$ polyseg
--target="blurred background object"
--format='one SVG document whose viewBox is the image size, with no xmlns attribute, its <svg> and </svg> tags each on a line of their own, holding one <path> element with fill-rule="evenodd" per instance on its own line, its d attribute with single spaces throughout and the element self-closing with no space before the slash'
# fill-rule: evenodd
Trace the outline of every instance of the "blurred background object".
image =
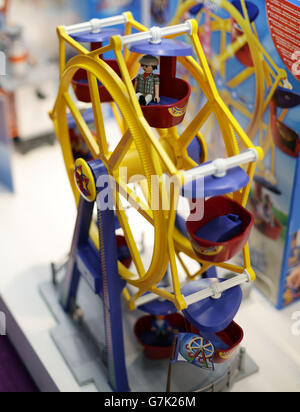
<svg viewBox="0 0 300 412">
<path fill-rule="evenodd" d="M 53 104 L 58 83 L 57 67 L 58 55 L 56 36 L 56 27 L 60 24 L 71 24 L 81 19 L 82 10 L 85 2 L 66 0 L 29 0 L 25 1 L 17 0 L 0 0 L 0 50 L 6 55 L 6 76 L 0 76 L 0 94 L 4 100 L 9 133 L 10 138 L 14 139 L 14 144 L 22 153 L 26 153 L 30 150 L 44 144 L 53 144 L 55 139 L 48 113 Z"/>
</svg>

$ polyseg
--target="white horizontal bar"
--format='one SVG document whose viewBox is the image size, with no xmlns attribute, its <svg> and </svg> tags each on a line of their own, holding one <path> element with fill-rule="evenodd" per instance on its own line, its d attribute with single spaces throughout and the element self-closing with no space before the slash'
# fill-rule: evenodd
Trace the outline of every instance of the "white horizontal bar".
<svg viewBox="0 0 300 412">
<path fill-rule="evenodd" d="M 205 299 L 211 297 L 220 297 L 223 292 L 227 290 L 240 285 L 249 281 L 250 281 L 250 277 L 246 270 L 243 274 L 239 274 L 230 279 L 223 282 L 212 282 L 210 287 L 202 290 L 191 295 L 187 297 L 183 296 L 187 302 L 187 306 Z M 163 298 L 154 293 L 150 293 L 140 297 L 136 301 L 136 308 L 156 300 L 163 299 Z M 169 293 L 173 292 L 173 287 L 171 286 L 167 288 L 162 288 L 160 289 Z M 182 287 L 190 282 L 188 281 L 179 285 Z"/>
<path fill-rule="evenodd" d="M 159 43 L 162 38 L 168 36 L 177 34 L 186 33 L 192 34 L 192 24 L 190 20 L 187 20 L 185 23 L 177 25 L 165 27 L 166 28 L 152 27 L 149 31 L 133 34 L 126 36 L 122 36 L 121 38 L 123 45 L 129 45 L 147 40 L 155 43 Z"/>
<path fill-rule="evenodd" d="M 240 285 L 249 281 L 249 275 L 246 271 L 245 273 L 235 276 L 232 278 L 223 282 L 213 282 L 211 286 L 208 288 L 195 293 L 185 298 L 188 306 L 205 299 L 210 297 L 217 298 L 221 297 L 222 293 L 227 290 Z"/>
<path fill-rule="evenodd" d="M 207 176 L 211 176 L 222 177 L 226 175 L 226 171 L 235 167 L 249 163 L 258 161 L 259 157 L 256 149 L 249 149 L 249 150 L 241 154 L 224 159 L 217 159 L 209 164 L 197 167 L 188 171 L 184 171 L 183 173 L 185 180 L 185 184 L 196 179 Z"/>
<path fill-rule="evenodd" d="M 96 33 L 102 30 L 100 29 L 103 28 L 117 25 L 124 24 L 128 22 L 128 19 L 125 13 L 121 15 L 102 19 L 93 19 L 87 22 L 69 26 L 64 27 L 68 35 L 75 34 L 79 34 L 85 32 L 94 32 Z"/>
</svg>

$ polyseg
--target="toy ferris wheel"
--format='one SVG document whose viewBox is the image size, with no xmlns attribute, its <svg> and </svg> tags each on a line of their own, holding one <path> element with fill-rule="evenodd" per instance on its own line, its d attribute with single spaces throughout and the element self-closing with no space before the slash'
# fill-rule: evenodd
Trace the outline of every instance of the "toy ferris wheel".
<svg viewBox="0 0 300 412">
<path fill-rule="evenodd" d="M 122 332 L 122 326 L 112 328 L 113 321 L 116 325 L 121 321 L 111 306 L 116 304 L 116 294 L 122 292 L 130 309 L 143 308 L 152 314 L 185 311 L 191 319 L 198 318 L 200 309 L 194 305 L 212 296 L 211 306 L 221 305 L 224 298 L 231 302 L 222 315 L 230 322 L 237 312 L 241 299 L 240 284 L 256 278 L 251 266 L 248 239 L 254 218 L 245 210 L 257 162 L 263 158 L 263 151 L 253 144 L 225 105 L 218 92 L 198 37 L 198 23 L 194 20 L 161 29 L 157 28 L 148 29 L 133 19 L 131 12 L 123 15 L 67 27 L 58 27 L 60 50 L 60 86 L 56 102 L 51 115 L 62 150 L 67 171 L 78 207 L 78 218 L 74 235 L 66 294 L 65 309 L 69 309 L 70 297 L 75 298 L 78 285 L 79 267 L 86 266 L 85 273 L 90 272 L 89 282 L 104 299 L 107 333 L 107 342 L 112 364 L 120 341 L 114 334 Z M 159 56 L 160 64 L 161 101 L 147 106 L 140 105 L 133 86 L 140 57 L 145 54 Z M 134 235 L 134 227 L 126 215 L 124 200 L 129 203 L 152 230 L 153 240 L 150 263 L 147 267 L 138 250 Z M 211 116 L 215 116 L 219 124 L 227 157 L 201 165 L 204 161 L 205 137 L 199 132 Z M 206 96 L 207 101 L 183 132 L 179 133 L 177 128 L 182 122 L 189 108 L 190 84 L 177 76 L 177 65 L 181 64 L 190 74 Z M 200 197 L 205 203 L 204 219 L 190 220 L 188 226 L 176 212 L 180 195 L 195 200 L 194 183 L 204 182 L 204 190 Z M 184 269 L 186 280 L 194 281 L 212 267 L 224 268 L 235 274 L 233 278 L 219 283 L 209 284 L 202 291 L 192 281 L 187 289 L 179 276 L 179 265 Z M 132 261 L 131 267 L 126 267 L 114 254 L 113 216 L 115 212 L 123 231 Z M 97 182 L 104 174 L 114 179 L 113 197 L 115 201 L 115 211 L 101 210 L 97 196 L 100 190 Z M 216 239 L 208 239 L 204 233 L 200 238 L 198 231 L 213 220 L 218 222 L 218 217 L 228 215 L 229 227 L 236 224 L 231 218 L 233 214 L 239 218 L 238 232 L 232 231 L 224 239 L 224 224 L 215 227 Z M 122 136 L 113 150 L 110 145 L 102 109 L 106 103 L 111 105 Z M 70 116 L 77 126 L 89 152 L 89 160 L 75 159 L 71 144 Z M 101 259 L 101 272 L 82 257 L 87 249 L 80 250 L 83 236 L 80 231 L 87 221 L 89 226 L 83 237 L 91 239 L 94 246 L 89 251 L 90 260 L 98 248 Z M 199 264 L 198 273 L 192 273 L 182 259 L 184 254 Z M 223 321 L 217 325 L 219 319 L 213 311 L 210 327 L 220 331 L 228 325 Z M 173 283 L 167 288 L 159 286 L 169 266 Z M 239 252 L 243 252 L 243 266 L 227 262 Z M 98 229 L 92 218 L 92 207 L 97 197 Z M 89 117 L 82 113 L 78 106 L 81 101 L 89 105 Z M 66 62 L 66 44 L 75 50 L 75 56 Z M 126 168 L 128 179 L 135 177 L 135 186 L 131 186 L 121 173 L 121 168 Z M 121 370 L 120 361 L 111 372 L 111 382 L 116 379 L 116 370 Z M 177 40 L 184 33 L 190 38 L 190 45 Z M 172 179 L 173 184 L 167 189 L 163 176 Z M 91 51 L 84 47 L 83 43 L 91 43 Z M 166 209 L 162 204 L 166 199 L 170 207 Z M 196 319 L 195 324 L 200 328 L 202 320 Z M 122 33 L 114 27 L 124 25 Z M 109 51 L 114 58 L 104 58 Z M 75 247 L 79 256 L 74 261 Z M 142 188 L 143 196 L 135 187 Z M 96 130 L 92 130 L 90 117 Z M 110 282 L 119 284 L 116 289 Z M 153 176 L 158 177 L 153 185 Z M 153 197 L 157 202 L 153 208 Z M 71 87 L 76 97 L 72 96 Z"/>
<path fill-rule="evenodd" d="M 127 167 L 129 176 L 143 172 L 146 182 L 150 183 L 151 176 L 159 176 L 166 173 L 179 179 L 185 175 L 187 180 L 192 173 L 185 174 L 179 170 L 188 170 L 198 165 L 200 158 L 194 160 L 188 156 L 187 148 L 210 115 L 214 112 L 219 121 L 228 155 L 234 157 L 235 163 L 240 164 L 239 159 L 246 162 L 250 159 L 250 175 L 246 182 L 251 180 L 258 155 L 252 156 L 256 149 L 222 102 L 217 92 L 198 38 L 198 27 L 196 21 L 189 21 L 184 24 L 163 29 L 160 33 L 160 43 L 151 43 L 154 34 L 133 20 L 131 14 L 127 13 L 119 18 L 108 19 L 100 24 L 103 30 L 91 35 L 98 46 L 106 35 L 110 37 L 110 45 L 89 51 L 73 39 L 81 37 L 82 41 L 88 40 L 80 34 L 92 29 L 91 23 L 73 28 L 59 28 L 61 56 L 61 85 L 56 103 L 51 115 L 60 141 L 71 185 L 78 200 L 78 191 L 73 177 L 75 165 L 70 143 L 67 119 L 67 108 L 71 112 L 94 159 L 100 159 L 117 182 L 117 213 L 139 276 L 120 266 L 120 274 L 129 283 L 139 288 L 137 295 L 129 300 L 132 303 L 147 291 L 151 290 L 170 300 L 180 309 L 184 305 L 179 288 L 177 271 L 175 261 L 175 253 L 182 251 L 195 259 L 195 254 L 186 238 L 175 229 L 176 209 L 166 216 L 162 210 L 152 210 L 118 177 L 118 170 L 122 165 Z M 161 76 L 166 78 L 162 82 L 162 93 L 167 98 L 172 100 L 173 104 L 144 107 L 138 105 L 132 84 L 133 68 L 140 54 L 145 54 L 150 49 L 154 55 L 161 48 Z M 122 195 L 127 195 L 128 200 L 153 227 L 155 234 L 152 263 L 148 271 L 144 269 L 121 202 Z M 179 135 L 175 126 L 179 124 L 184 117 L 189 96 L 189 86 L 182 80 L 176 78 L 176 59 L 186 67 L 196 79 L 208 99 L 207 103 L 183 133 Z M 101 106 L 105 102 L 113 102 L 117 106 L 126 126 L 126 131 L 113 153 L 109 152 Z M 96 126 L 96 137 L 92 133 L 68 91 L 72 81 L 75 86 L 75 91 L 80 100 L 91 100 Z M 157 290 L 156 285 L 163 278 L 171 258 L 175 295 Z M 132 27 L 139 29 L 141 33 L 112 36 L 111 30 L 107 32 L 102 26 L 122 23 L 126 23 L 125 33 L 129 33 Z M 245 188 L 225 188 L 242 204 L 246 204 L 250 186 L 248 182 Z M 199 63 L 192 57 L 192 49 L 183 43 L 176 42 L 172 38 L 188 32 L 198 56 Z M 70 44 L 79 53 L 65 65 L 65 43 Z M 248 155 L 240 155 L 233 130 L 248 150 Z M 108 51 L 114 51 L 117 60 L 104 60 L 101 56 Z M 154 124 L 162 136 L 159 140 L 151 128 Z M 179 194 L 171 193 L 171 204 L 176 202 Z M 159 188 L 160 196 L 165 196 L 163 183 Z M 204 262 L 204 272 L 210 265 Z M 204 172 L 209 176 L 212 172 L 208 169 Z M 167 240 L 166 233 L 173 233 Z M 148 193 L 151 199 L 151 184 Z M 215 166 L 208 167 L 213 171 Z"/>
</svg>

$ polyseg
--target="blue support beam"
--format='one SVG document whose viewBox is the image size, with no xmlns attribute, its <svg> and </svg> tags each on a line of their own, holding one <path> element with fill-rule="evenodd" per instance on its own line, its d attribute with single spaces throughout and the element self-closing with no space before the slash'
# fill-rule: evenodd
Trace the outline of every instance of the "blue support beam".
<svg viewBox="0 0 300 412">
<path fill-rule="evenodd" d="M 70 312 L 75 306 L 80 278 L 84 278 L 103 302 L 104 310 L 105 334 L 109 385 L 116 392 L 129 392 L 129 387 L 125 359 L 121 300 L 122 292 L 126 283 L 118 274 L 118 255 L 116 239 L 116 219 L 114 211 L 101 203 L 101 190 L 111 190 L 107 187 L 98 189 L 97 211 L 98 219 L 97 223 L 99 234 L 100 249 L 98 252 L 89 237 L 89 231 L 95 202 L 90 203 L 82 198 L 79 203 L 77 218 L 74 233 L 66 274 L 61 291 L 61 303 L 65 311 Z M 94 161 L 89 164 L 95 178 L 95 183 L 100 175 L 107 175 L 106 169 L 102 161 Z"/>
</svg>

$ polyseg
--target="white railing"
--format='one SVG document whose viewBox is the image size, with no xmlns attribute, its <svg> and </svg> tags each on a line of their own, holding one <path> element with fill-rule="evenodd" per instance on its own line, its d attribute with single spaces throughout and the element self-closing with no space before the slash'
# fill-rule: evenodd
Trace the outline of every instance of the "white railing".
<svg viewBox="0 0 300 412">
<path fill-rule="evenodd" d="M 162 38 L 165 37 L 178 34 L 183 34 L 185 33 L 192 34 L 192 23 L 189 19 L 185 23 L 177 25 L 165 27 L 166 28 L 153 27 L 148 31 L 142 32 L 121 37 L 122 42 L 123 46 L 129 46 L 136 43 L 146 41 L 148 40 L 151 43 L 157 44 L 161 42 Z"/>
<path fill-rule="evenodd" d="M 194 293 L 188 296 L 184 297 L 187 304 L 187 307 L 197 302 L 204 300 L 208 298 L 212 298 L 217 299 L 221 297 L 223 292 L 230 289 L 248 282 L 252 280 L 248 272 L 245 270 L 243 274 L 238 274 L 229 279 L 222 282 L 218 281 L 212 281 L 211 285 L 207 288 Z M 151 302 L 161 299 L 158 295 L 153 293 L 149 293 L 144 295 L 137 299 L 135 303 L 137 308 Z M 169 293 L 173 291 L 172 286 L 166 288 L 159 288 L 162 290 Z M 180 285 L 182 289 L 182 286 L 188 282 L 184 282 L 186 283 Z"/>
<path fill-rule="evenodd" d="M 65 29 L 68 35 L 81 34 L 79 33 L 89 32 L 96 33 L 100 32 L 102 28 L 125 24 L 128 22 L 128 19 L 125 12 L 124 14 L 108 18 L 100 19 L 93 19 L 87 22 L 82 23 L 69 26 L 66 26 Z"/>
<path fill-rule="evenodd" d="M 253 162 L 257 162 L 259 159 L 259 155 L 255 148 L 248 150 L 244 153 L 224 159 L 218 159 L 206 165 L 200 166 L 196 168 L 186 171 L 182 172 L 185 180 L 185 184 L 191 181 L 204 177 L 208 176 L 223 177 L 226 175 L 227 170 L 246 164 Z"/>
<path fill-rule="evenodd" d="M 188 306 L 205 299 L 210 297 L 216 299 L 220 298 L 225 291 L 250 281 L 250 276 L 246 270 L 244 273 L 233 277 L 223 282 L 213 282 L 210 287 L 195 293 L 186 297 L 185 298 Z"/>
</svg>

